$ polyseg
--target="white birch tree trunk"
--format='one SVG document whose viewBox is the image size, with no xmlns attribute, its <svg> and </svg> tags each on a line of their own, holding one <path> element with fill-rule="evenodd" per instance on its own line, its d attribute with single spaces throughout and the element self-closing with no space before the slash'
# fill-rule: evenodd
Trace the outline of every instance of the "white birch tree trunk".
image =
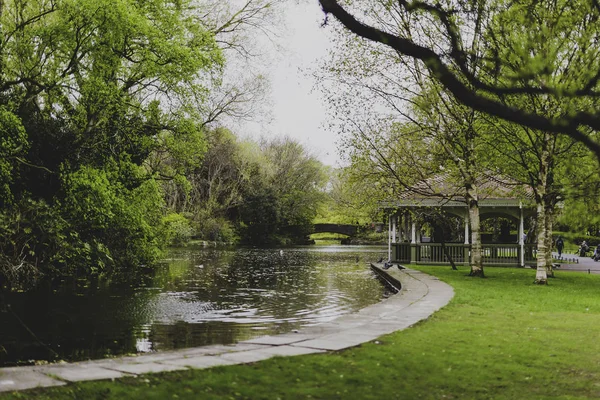
<svg viewBox="0 0 600 400">
<path fill-rule="evenodd" d="M 538 202 L 537 207 L 537 213 L 536 217 L 537 221 L 537 241 L 536 274 L 535 283 L 540 284 L 547 284 L 546 255 L 546 224 L 543 202 Z"/>
<path fill-rule="evenodd" d="M 540 284 L 547 284 L 548 273 L 547 272 L 547 252 L 551 252 L 551 247 L 548 249 L 548 226 L 546 216 L 547 201 L 546 197 L 551 155 L 548 146 L 550 142 L 550 138 L 546 138 L 549 139 L 543 141 L 538 174 L 538 183 L 535 189 L 535 196 L 537 213 L 536 217 L 537 221 L 537 241 L 536 274 L 535 283 Z"/>
<path fill-rule="evenodd" d="M 545 204 L 544 210 L 545 212 L 545 220 L 546 242 L 546 254 L 545 265 L 548 277 L 554 277 L 553 262 L 552 251 L 554 242 L 552 237 L 553 233 L 553 222 L 554 212 L 553 208 L 551 204 Z"/>
<path fill-rule="evenodd" d="M 470 276 L 484 277 L 484 272 L 482 262 L 482 250 L 480 230 L 480 216 L 478 204 L 478 195 L 476 185 L 472 184 L 466 186 L 466 200 L 468 205 L 469 215 L 469 219 L 471 230 L 471 237 Z"/>
</svg>

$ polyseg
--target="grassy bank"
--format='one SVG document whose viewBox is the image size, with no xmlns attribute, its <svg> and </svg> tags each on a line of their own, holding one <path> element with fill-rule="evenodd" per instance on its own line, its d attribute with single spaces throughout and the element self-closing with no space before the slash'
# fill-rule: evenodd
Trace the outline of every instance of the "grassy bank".
<svg viewBox="0 0 600 400">
<path fill-rule="evenodd" d="M 377 341 L 349 350 L 327 354 L 273 359 L 254 364 L 154 375 L 111 382 L 87 382 L 65 387 L 0 395 L 0 399 L 226 399 L 232 398 L 265 399 L 336 399 L 475 399 L 564 399 L 595 398 L 600 396 L 600 307 L 598 299 L 600 276 L 569 272 L 557 272 L 557 277 L 546 287 L 532 285 L 535 270 L 487 268 L 487 279 L 468 278 L 466 269 L 452 271 L 448 268 L 422 268 L 454 286 L 456 295 L 449 305 L 427 320 L 407 330 L 382 337 Z"/>
</svg>

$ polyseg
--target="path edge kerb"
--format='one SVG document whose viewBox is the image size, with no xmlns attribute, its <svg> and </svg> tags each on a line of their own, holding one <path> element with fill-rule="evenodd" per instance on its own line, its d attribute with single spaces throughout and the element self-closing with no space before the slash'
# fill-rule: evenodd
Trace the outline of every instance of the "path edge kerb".
<svg viewBox="0 0 600 400">
<path fill-rule="evenodd" d="M 332 321 L 305 328 L 295 332 L 272 336 L 265 336 L 229 345 L 216 345 L 153 353 L 147 355 L 38 366 L 0 368 L 0 392 L 24 390 L 39 387 L 59 386 L 67 383 L 88 380 L 111 379 L 150 373 L 180 370 L 210 368 L 215 366 L 251 363 L 277 356 L 292 356 L 342 350 L 375 340 L 384 335 L 405 329 L 427 318 L 450 302 L 454 294 L 453 288 L 435 277 L 420 271 L 394 267 L 384 270 L 383 265 L 371 264 L 371 268 L 386 279 L 400 286 L 400 292 L 354 313 L 341 316 Z"/>
<path fill-rule="evenodd" d="M 436 277 L 427 273 L 402 266 L 394 266 L 384 269 L 383 264 L 370 264 L 371 268 L 383 279 L 389 284 L 400 289 L 398 293 L 387 300 L 403 307 L 417 305 L 425 311 L 420 314 L 423 319 L 427 318 L 436 311 L 447 305 L 454 296 L 454 289 L 448 284 Z"/>
</svg>

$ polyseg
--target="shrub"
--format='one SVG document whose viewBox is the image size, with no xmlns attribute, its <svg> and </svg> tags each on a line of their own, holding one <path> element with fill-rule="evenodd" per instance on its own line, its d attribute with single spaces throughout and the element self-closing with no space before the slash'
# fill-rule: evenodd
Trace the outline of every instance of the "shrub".
<svg viewBox="0 0 600 400">
<path fill-rule="evenodd" d="M 74 172 L 64 174 L 65 197 L 62 212 L 69 223 L 73 244 L 86 257 L 80 263 L 90 269 L 103 268 L 108 265 L 121 267 L 136 266 L 154 261 L 160 254 L 164 243 L 162 239 L 161 222 L 163 206 L 162 194 L 156 181 L 139 179 L 140 183 L 132 188 L 126 187 L 120 181 L 120 172 L 126 170 L 128 174 L 132 174 L 131 165 L 121 166 L 113 165 L 104 169 L 98 169 L 85 166 Z M 67 258 L 64 262 L 73 261 Z"/>
<path fill-rule="evenodd" d="M 568 232 L 554 231 L 553 236 L 555 241 L 558 237 L 558 236 L 562 236 L 565 243 L 565 249 L 571 249 L 578 248 L 584 239 L 588 244 L 592 248 L 597 246 L 600 242 L 600 237 L 596 236 L 584 235 L 577 233 Z"/>
<path fill-rule="evenodd" d="M 200 212 L 197 218 L 195 224 L 197 235 L 200 239 L 219 242 L 233 243 L 238 242 L 239 238 L 236 233 L 230 221 L 222 217 L 212 216 L 207 213 L 209 212 Z"/>
<path fill-rule="evenodd" d="M 177 246 L 181 246 L 187 244 L 191 239 L 193 232 L 190 222 L 186 217 L 178 213 L 170 213 L 162 219 L 163 238 L 168 245 Z"/>
</svg>

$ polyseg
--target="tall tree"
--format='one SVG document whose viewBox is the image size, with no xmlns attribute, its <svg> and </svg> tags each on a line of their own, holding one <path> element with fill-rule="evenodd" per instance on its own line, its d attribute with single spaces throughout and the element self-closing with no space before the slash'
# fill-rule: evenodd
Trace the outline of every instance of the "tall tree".
<svg viewBox="0 0 600 400">
<path fill-rule="evenodd" d="M 160 246 L 160 220 L 162 205 L 160 189 L 141 163 L 160 146 L 160 139 L 166 132 L 177 137 L 198 133 L 201 127 L 194 119 L 194 104 L 203 88 L 203 77 L 217 72 L 224 61 L 213 32 L 205 28 L 192 3 L 185 1 L 150 0 L 146 1 L 38 0 L 12 0 L 2 2 L 0 17 L 0 104 L 8 117 L 1 121 L 3 131 L 17 132 L 21 125 L 27 136 L 17 135 L 9 157 L 16 179 L 9 183 L 10 194 L 3 197 L 11 201 L 2 216 L 3 233 L 0 248 L 10 259 L 3 258 L 2 272 L 18 270 L 23 263 L 48 272 L 68 272 L 78 268 L 100 269 L 104 266 L 138 264 L 154 259 Z"/>
<path fill-rule="evenodd" d="M 326 77 L 345 89 L 342 95 L 330 94 L 336 115 L 351 115 L 348 129 L 351 137 L 345 145 L 355 149 L 353 157 L 355 169 L 359 166 L 360 153 L 367 155 L 361 159 L 369 165 L 362 173 L 371 175 L 377 172 L 387 176 L 388 187 L 400 190 L 408 190 L 424 196 L 443 197 L 449 193 L 441 193 L 426 183 L 435 174 L 440 172 L 438 168 L 442 163 L 455 174 L 443 173 L 446 178 L 451 178 L 462 190 L 468 209 L 471 231 L 471 275 L 483 277 L 477 184 L 482 166 L 477 163 L 478 132 L 475 126 L 479 117 L 478 113 L 458 103 L 446 89 L 428 79 L 429 71 L 410 58 L 401 55 L 386 46 L 354 38 L 342 30 L 339 35 L 338 46 L 334 55 L 324 67 Z M 411 25 L 412 15 L 399 8 L 389 20 L 380 21 L 387 29 L 397 31 L 408 37 L 420 37 L 420 40 L 434 46 L 440 35 L 434 31 L 427 31 L 427 35 L 423 35 L 423 30 Z M 478 47 L 481 37 L 481 28 L 478 24 L 474 30 L 470 45 L 473 52 Z M 402 125 L 398 121 L 406 123 L 400 138 L 397 129 L 391 128 L 393 124 Z M 377 128 L 363 128 L 360 124 L 376 125 L 371 120 L 376 120 Z M 324 91 L 329 91 L 331 87 L 324 85 Z M 389 128 L 379 128 L 389 122 Z"/>
<path fill-rule="evenodd" d="M 482 141 L 479 133 L 481 116 L 476 112 L 458 103 L 437 85 L 433 85 L 430 90 L 424 85 L 420 100 L 415 100 L 417 104 L 417 116 L 413 119 L 417 125 L 437 146 L 441 160 L 448 168 L 448 172 L 444 175 L 458 186 L 462 188 L 462 192 L 468 211 L 471 250 L 469 263 L 471 276 L 484 277 L 482 259 L 481 222 L 479 206 L 479 184 L 485 176 L 484 171 L 489 167 L 482 156 Z"/>
<path fill-rule="evenodd" d="M 571 5 L 565 2 L 545 2 L 527 7 L 516 5 L 505 11 L 492 16 L 489 24 L 488 39 L 494 44 L 486 46 L 486 51 L 493 49 L 495 55 L 503 60 L 504 67 L 515 71 L 523 69 L 525 62 L 529 62 L 532 73 L 539 76 L 512 76 L 512 83 L 525 85 L 532 79 L 543 79 L 547 85 L 567 86 L 575 84 L 582 78 L 577 68 L 581 66 L 580 55 L 572 49 L 565 47 L 565 43 L 581 32 L 582 26 L 577 24 L 573 26 L 569 16 L 573 11 Z M 537 283 L 546 284 L 548 275 L 552 276 L 552 230 L 557 204 L 563 197 L 560 174 L 564 171 L 563 164 L 582 156 L 574 139 L 567 136 L 557 136 L 545 130 L 537 130 L 506 122 L 494 125 L 492 139 L 496 144 L 490 151 L 503 153 L 497 168 L 511 171 L 513 176 L 531 187 L 537 207 L 536 229 L 537 233 Z M 530 95 L 526 96 L 504 96 L 498 100 L 509 106 L 546 117 L 559 116 L 568 110 L 597 108 L 597 99 Z M 531 40 L 526 41 L 526 47 L 517 41 L 515 35 L 507 32 L 520 28 L 523 19 L 532 23 L 527 35 Z M 590 128 L 579 130 L 592 138 Z M 534 55 L 532 61 L 526 54 Z"/>
<path fill-rule="evenodd" d="M 492 119 L 488 129 L 495 132 L 493 136 L 489 136 L 489 157 L 496 162 L 496 170 L 512 178 L 525 187 L 529 187 L 536 205 L 535 229 L 537 249 L 537 266 L 536 283 L 547 284 L 547 276 L 553 276 L 552 261 L 552 249 L 553 245 L 552 228 L 558 203 L 564 199 L 564 186 L 569 184 L 563 178 L 566 165 L 573 162 L 580 156 L 585 156 L 581 148 L 578 149 L 575 143 L 567 138 L 558 138 L 546 132 L 535 131 L 502 121 Z"/>
<path fill-rule="evenodd" d="M 600 143 L 596 134 L 600 127 L 600 118 L 593 104 L 579 101 L 595 99 L 600 95 L 600 46 L 596 45 L 600 29 L 597 23 L 600 12 L 600 7 L 596 1 L 590 0 L 574 3 L 566 0 L 555 2 L 555 6 L 548 8 L 548 2 L 524 0 L 507 3 L 481 0 L 465 2 L 452 2 L 404 1 L 392 2 L 375 0 L 368 3 L 344 2 L 336 0 L 319 0 L 325 15 L 333 15 L 343 26 L 362 38 L 390 47 L 400 55 L 419 60 L 430 72 L 430 76 L 439 82 L 463 104 L 471 108 L 529 128 L 555 134 L 564 134 L 584 144 L 600 158 Z M 524 98 L 530 96 L 541 98 L 549 97 L 562 102 L 560 112 L 550 115 L 520 108 L 502 101 L 503 97 Z M 411 14 L 410 23 L 424 35 L 408 36 L 389 23 L 403 13 Z M 482 46 L 487 47 L 487 52 L 475 51 L 469 46 L 473 29 L 479 25 L 486 36 Z M 535 51 L 541 32 L 556 39 L 550 52 L 539 53 Z M 421 39 L 433 31 L 442 37 L 434 43 Z M 547 30 L 544 21 L 550 21 L 561 29 Z M 562 62 L 566 57 L 571 59 L 570 70 L 566 71 Z M 552 79 L 552 75 L 561 76 L 566 72 L 570 79 Z M 494 21 L 511 21 L 509 29 Z M 541 25 L 538 17 L 541 13 L 544 20 Z"/>
<path fill-rule="evenodd" d="M 256 172 L 257 178 L 252 178 L 253 185 L 247 188 L 247 192 L 244 197 L 244 202 L 240 208 L 241 233 L 243 238 L 247 241 L 258 244 L 265 244 L 285 240 L 291 237 L 302 237 L 309 234 L 313 221 L 324 198 L 324 187 L 327 181 L 327 177 L 321 163 L 297 142 L 286 138 L 263 143 L 261 147 L 265 161 Z"/>
</svg>

